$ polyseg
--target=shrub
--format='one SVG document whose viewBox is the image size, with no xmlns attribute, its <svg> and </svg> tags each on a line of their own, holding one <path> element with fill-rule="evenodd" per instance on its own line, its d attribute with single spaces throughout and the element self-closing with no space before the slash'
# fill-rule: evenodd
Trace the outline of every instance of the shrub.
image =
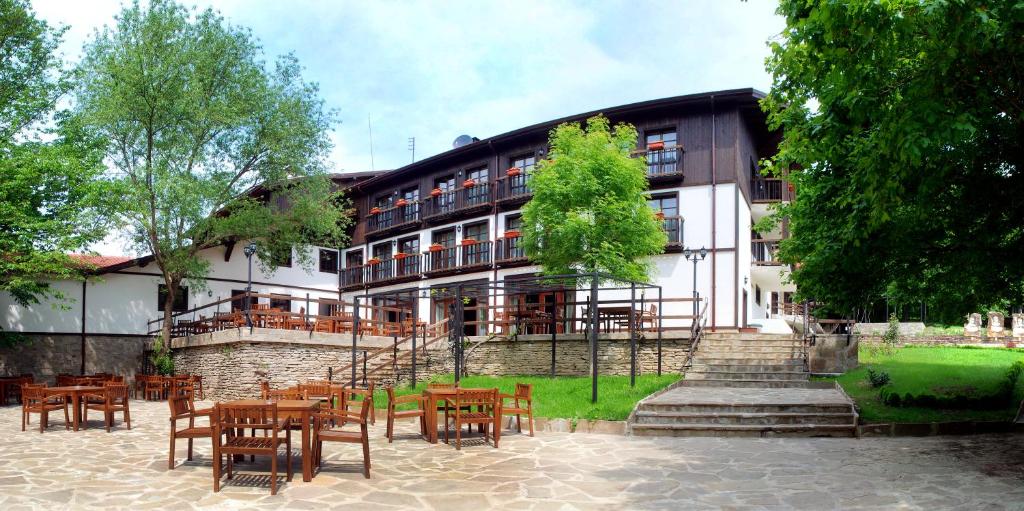
<svg viewBox="0 0 1024 511">
<path fill-rule="evenodd" d="M 174 362 L 170 352 L 170 350 L 164 348 L 162 340 L 158 339 L 154 342 L 153 353 L 150 358 L 150 360 L 159 375 L 174 375 Z"/>
<path fill-rule="evenodd" d="M 888 384 L 891 380 L 890 375 L 884 371 L 879 371 L 877 372 L 873 369 L 869 368 L 867 374 L 867 378 L 870 384 L 874 388 L 879 388 Z"/>
</svg>

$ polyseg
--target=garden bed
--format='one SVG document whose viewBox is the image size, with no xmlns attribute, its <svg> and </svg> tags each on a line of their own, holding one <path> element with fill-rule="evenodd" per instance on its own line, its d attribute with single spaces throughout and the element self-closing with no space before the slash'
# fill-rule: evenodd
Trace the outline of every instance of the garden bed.
<svg viewBox="0 0 1024 511">
<path fill-rule="evenodd" d="M 891 406 L 882 401 L 881 393 L 918 396 L 928 395 L 940 398 L 974 398 L 993 395 L 998 391 L 1013 363 L 1024 359 L 1024 350 L 1020 349 L 929 346 L 908 346 L 897 349 L 891 355 L 879 352 L 863 345 L 859 354 L 861 366 L 835 379 L 856 402 L 862 423 L 922 423 L 960 421 L 1008 421 L 1012 419 L 1024 394 L 1024 381 L 1017 381 L 1012 400 L 1003 407 L 945 409 L 926 407 Z M 868 369 L 889 374 L 890 382 L 881 388 L 874 388 L 868 381 Z"/>
</svg>

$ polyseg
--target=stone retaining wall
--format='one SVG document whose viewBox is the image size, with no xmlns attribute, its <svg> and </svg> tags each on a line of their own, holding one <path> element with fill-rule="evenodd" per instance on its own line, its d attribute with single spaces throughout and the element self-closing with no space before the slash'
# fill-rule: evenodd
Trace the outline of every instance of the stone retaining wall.
<svg viewBox="0 0 1024 511">
<path fill-rule="evenodd" d="M 350 368 L 337 373 L 351 362 L 351 347 L 336 343 L 294 342 L 227 338 L 223 340 L 197 343 L 174 342 L 175 371 L 202 375 L 207 398 L 220 400 L 258 396 L 259 381 L 265 374 L 273 388 L 281 388 L 312 379 L 326 379 L 331 368 L 334 381 L 346 381 L 351 378 Z M 466 363 L 469 375 L 550 375 L 551 341 L 538 339 L 534 336 L 522 336 L 517 340 L 488 340 L 467 353 Z M 583 376 L 589 374 L 588 343 L 580 335 L 573 339 L 559 339 L 556 344 L 556 375 Z M 598 363 L 600 374 L 629 375 L 629 339 L 599 340 Z M 417 349 L 417 378 L 421 381 L 433 375 L 453 372 L 453 360 L 440 341 L 424 353 L 422 349 Z M 680 372 L 689 346 L 687 339 L 664 339 L 662 348 L 664 372 Z M 638 341 L 638 374 L 651 374 L 657 370 L 656 339 Z M 390 366 L 370 377 L 382 383 L 407 383 L 410 376 L 408 351 L 400 351 L 401 362 L 396 373 Z M 390 360 L 388 355 L 367 364 L 370 368 Z M 357 378 L 362 379 L 361 357 L 357 367 Z"/>
<path fill-rule="evenodd" d="M 81 366 L 81 336 L 77 334 L 26 334 L 24 342 L 16 342 L 12 345 L 0 347 L 0 375 L 32 374 L 38 382 L 55 383 L 57 373 L 80 374 Z M 129 380 L 141 369 L 143 360 L 143 347 L 147 337 L 87 335 L 86 339 L 85 370 L 87 374 L 105 372 L 124 376 Z"/>
</svg>

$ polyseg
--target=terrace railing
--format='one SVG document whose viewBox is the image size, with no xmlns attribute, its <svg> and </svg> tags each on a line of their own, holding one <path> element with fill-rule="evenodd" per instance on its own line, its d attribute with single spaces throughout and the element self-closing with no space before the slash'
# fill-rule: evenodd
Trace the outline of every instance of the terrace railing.
<svg viewBox="0 0 1024 511">
<path fill-rule="evenodd" d="M 424 220 L 446 216 L 467 210 L 487 207 L 492 203 L 493 199 L 492 187 L 490 183 L 479 183 L 470 187 L 463 187 L 441 192 L 437 194 L 433 193 L 423 201 L 423 207 L 422 216 Z"/>
<path fill-rule="evenodd" d="M 522 239 L 521 237 L 514 237 L 510 238 L 501 238 L 495 241 L 495 262 L 499 264 L 505 263 L 522 262 L 527 261 Z"/>
<path fill-rule="evenodd" d="M 404 205 L 381 210 L 380 212 L 370 214 L 368 219 L 367 228 L 368 233 L 372 234 L 417 224 L 420 220 L 420 213 L 421 205 L 417 200 Z"/>
<path fill-rule="evenodd" d="M 756 203 L 778 202 L 788 199 L 784 194 L 785 186 L 783 180 L 778 178 L 755 177 L 751 179 L 751 191 L 752 201 Z"/>
<path fill-rule="evenodd" d="M 683 163 L 682 156 L 684 152 L 682 146 L 661 146 L 653 145 L 646 149 L 631 152 L 632 157 L 645 157 L 647 164 L 647 174 L 649 179 L 670 178 L 677 178 L 683 176 Z"/>
<path fill-rule="evenodd" d="M 464 244 L 459 246 L 459 262 L 460 268 L 473 268 L 483 266 L 490 266 L 492 259 L 492 241 L 479 241 L 472 244 Z"/>
<path fill-rule="evenodd" d="M 782 262 L 777 258 L 777 254 L 780 240 L 752 240 L 751 250 L 752 258 L 752 264 L 759 265 L 782 265 Z"/>
<path fill-rule="evenodd" d="M 427 274 L 457 270 L 457 260 L 458 258 L 457 247 L 446 247 L 439 250 L 431 250 L 423 254 L 424 261 L 423 272 Z"/>
<path fill-rule="evenodd" d="M 524 173 L 514 176 L 505 176 L 496 180 L 495 185 L 495 191 L 496 201 L 503 202 L 526 201 L 533 195 L 528 185 L 528 176 Z"/>
<path fill-rule="evenodd" d="M 662 221 L 662 226 L 668 236 L 668 247 L 682 247 L 682 230 L 683 222 L 682 218 L 678 216 L 673 217 L 665 217 Z"/>
</svg>

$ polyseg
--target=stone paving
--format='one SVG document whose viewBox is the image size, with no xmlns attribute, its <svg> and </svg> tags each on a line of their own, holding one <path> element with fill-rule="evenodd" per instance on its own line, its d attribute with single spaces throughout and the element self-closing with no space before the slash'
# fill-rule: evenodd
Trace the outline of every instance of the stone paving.
<svg viewBox="0 0 1024 511">
<path fill-rule="evenodd" d="M 631 438 L 609 435 L 540 432 L 534 438 L 509 432 L 503 437 L 500 450 L 471 440 L 459 451 L 445 444 L 429 445 L 416 437 L 412 423 L 400 425 L 401 436 L 390 446 L 383 437 L 383 419 L 371 431 L 372 480 L 361 477 L 357 445 L 325 446 L 325 466 L 310 483 L 302 483 L 300 473 L 271 497 L 265 463 L 240 465 L 242 474 L 213 494 L 208 442 L 198 442 L 196 460 L 184 463 L 184 443 L 179 443 L 177 468 L 167 471 L 167 404 L 133 401 L 133 429 L 129 432 L 120 425 L 108 435 L 94 419 L 87 431 L 67 432 L 56 418 L 46 433 L 21 432 L 18 407 L 0 408 L 0 505 L 4 511 L 24 509 L 477 509 L 880 509 L 1024 509 L 1024 435 L 869 439 Z"/>
</svg>

